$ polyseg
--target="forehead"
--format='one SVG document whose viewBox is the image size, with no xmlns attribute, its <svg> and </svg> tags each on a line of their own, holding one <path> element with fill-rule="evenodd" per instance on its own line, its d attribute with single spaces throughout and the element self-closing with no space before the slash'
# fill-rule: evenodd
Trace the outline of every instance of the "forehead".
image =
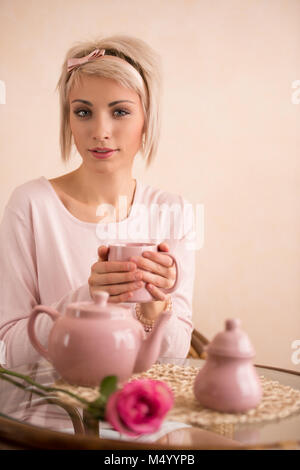
<svg viewBox="0 0 300 470">
<path fill-rule="evenodd" d="M 115 99 L 129 99 L 137 102 L 139 96 L 135 91 L 122 85 L 114 79 L 83 74 L 82 74 L 79 81 L 72 87 L 69 93 L 69 100 L 78 99 L 83 99 L 91 101 L 98 101 L 110 99 L 112 101 Z"/>
</svg>

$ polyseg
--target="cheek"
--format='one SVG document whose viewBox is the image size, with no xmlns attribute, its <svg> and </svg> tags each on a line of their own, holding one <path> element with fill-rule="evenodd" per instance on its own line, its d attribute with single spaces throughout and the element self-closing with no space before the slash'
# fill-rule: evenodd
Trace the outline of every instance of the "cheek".
<svg viewBox="0 0 300 470">
<path fill-rule="evenodd" d="M 142 127 L 140 126 L 136 126 L 130 126 L 127 130 L 126 135 L 129 139 L 132 144 L 135 145 L 141 141 L 142 137 Z"/>
<path fill-rule="evenodd" d="M 84 134 L 84 127 L 79 125 L 79 123 L 75 120 L 72 117 L 70 120 L 70 128 L 74 138 L 74 140 L 79 140 Z"/>
</svg>

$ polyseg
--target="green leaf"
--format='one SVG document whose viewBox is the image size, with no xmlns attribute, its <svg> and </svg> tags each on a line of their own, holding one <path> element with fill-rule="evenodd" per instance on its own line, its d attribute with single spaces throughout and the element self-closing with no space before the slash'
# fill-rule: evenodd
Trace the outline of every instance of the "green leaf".
<svg viewBox="0 0 300 470">
<path fill-rule="evenodd" d="M 117 376 L 106 376 L 102 381 L 100 385 L 100 392 L 102 397 L 107 401 L 108 397 L 114 392 L 115 392 L 117 388 L 117 384 L 118 380 Z"/>
<path fill-rule="evenodd" d="M 98 397 L 97 399 L 92 402 L 91 402 L 87 408 L 87 410 L 94 418 L 99 419 L 103 419 L 105 415 L 105 401 L 104 403 L 102 397 Z"/>
</svg>

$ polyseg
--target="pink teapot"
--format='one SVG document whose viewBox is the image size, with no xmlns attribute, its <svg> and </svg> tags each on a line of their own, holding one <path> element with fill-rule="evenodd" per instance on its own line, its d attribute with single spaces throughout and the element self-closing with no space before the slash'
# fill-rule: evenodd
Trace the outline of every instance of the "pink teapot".
<svg viewBox="0 0 300 470">
<path fill-rule="evenodd" d="M 252 362 L 255 352 L 246 333 L 241 330 L 239 319 L 227 319 L 225 325 L 225 331 L 218 333 L 209 345 L 204 347 L 207 353 L 207 358 L 205 364 L 199 371 L 194 382 L 194 394 L 199 403 L 205 407 L 213 409 L 222 412 L 235 413 L 245 412 L 250 409 L 255 407 L 260 403 L 262 396 L 262 390 L 260 381 Z"/>
<path fill-rule="evenodd" d="M 169 311 L 163 312 L 158 319 L 152 331 L 147 337 L 140 322 L 133 317 L 130 306 L 123 306 L 108 303 L 109 294 L 104 291 L 99 291 L 94 294 L 96 302 L 81 302 L 68 304 L 64 315 L 59 314 L 54 308 L 41 305 L 36 306 L 31 313 L 28 324 L 28 332 L 30 340 L 35 349 L 50 362 L 52 363 L 63 379 L 70 383 L 90 387 L 100 385 L 101 380 L 108 375 L 117 375 L 120 382 L 127 381 L 132 374 L 141 372 L 150 368 L 158 358 L 164 330 L 164 326 L 172 315 Z M 43 347 L 36 337 L 34 328 L 36 319 L 40 313 L 46 313 L 54 320 L 54 324 L 50 332 L 47 349 Z"/>
</svg>

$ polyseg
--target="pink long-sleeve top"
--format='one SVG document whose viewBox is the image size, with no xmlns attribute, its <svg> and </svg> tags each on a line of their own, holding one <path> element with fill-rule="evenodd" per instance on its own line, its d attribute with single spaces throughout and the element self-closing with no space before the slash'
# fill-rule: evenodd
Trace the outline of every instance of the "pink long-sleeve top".
<svg viewBox="0 0 300 470">
<path fill-rule="evenodd" d="M 192 304 L 195 264 L 195 251 L 188 246 L 195 230 L 193 217 L 183 217 L 187 205 L 192 206 L 181 196 L 160 190 L 136 180 L 136 187 L 133 203 L 128 217 L 118 222 L 91 223 L 79 220 L 68 211 L 48 180 L 43 176 L 15 187 L 6 205 L 0 227 L 0 339 L 1 353 L 0 362 L 7 367 L 15 367 L 26 363 L 35 362 L 41 358 L 30 342 L 27 331 L 28 318 L 34 306 L 41 304 L 53 307 L 63 315 L 68 303 L 80 301 L 92 301 L 89 290 L 88 279 L 91 273 L 91 266 L 98 261 L 98 246 L 111 243 L 138 242 L 168 243 L 170 252 L 179 260 L 182 278 L 177 290 L 172 294 L 173 314 L 166 325 L 160 353 L 160 357 L 184 357 L 188 354 L 193 326 L 192 319 Z M 40 341 L 45 347 L 53 323 L 48 315 L 40 314 L 37 320 L 35 330 Z M 135 304 L 131 302 L 132 313 L 135 317 Z"/>
</svg>

